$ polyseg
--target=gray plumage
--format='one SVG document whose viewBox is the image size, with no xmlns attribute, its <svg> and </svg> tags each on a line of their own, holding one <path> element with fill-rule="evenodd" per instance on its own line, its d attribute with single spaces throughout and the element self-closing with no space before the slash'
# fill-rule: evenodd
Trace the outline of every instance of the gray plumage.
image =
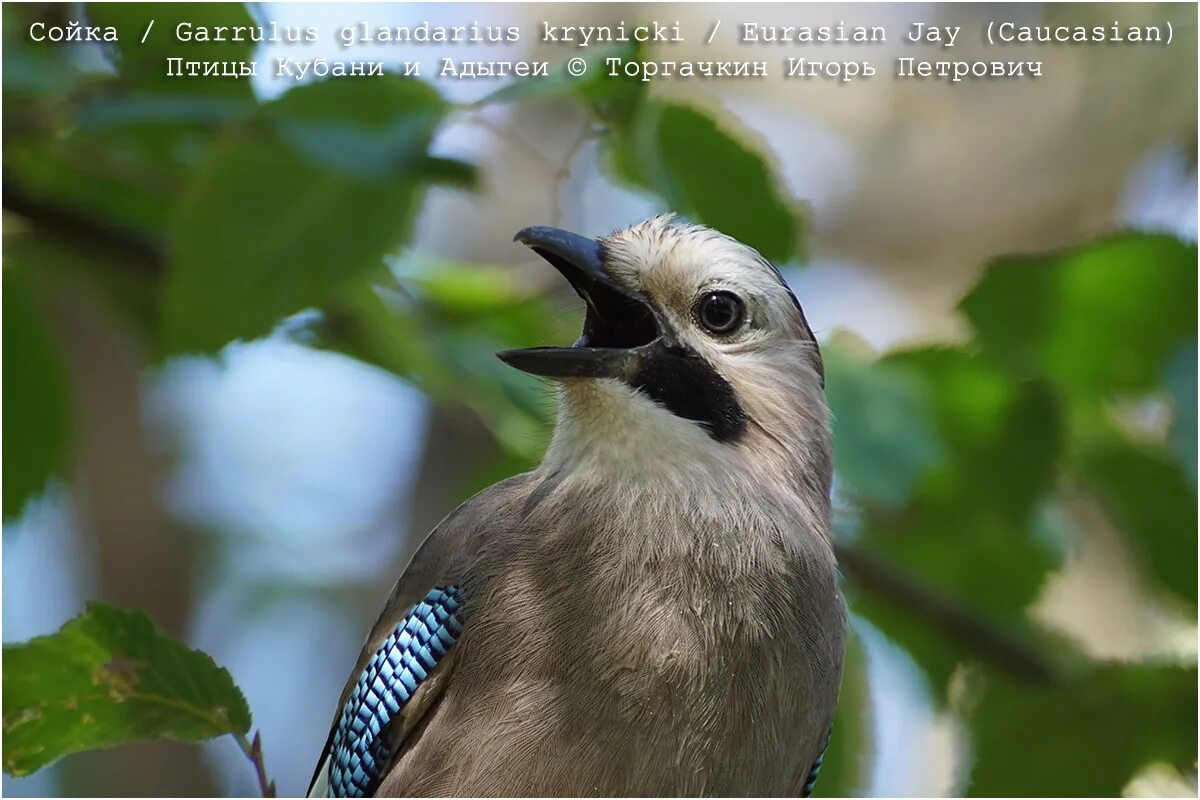
<svg viewBox="0 0 1200 800">
<path fill-rule="evenodd" d="M 584 337 L 570 353 L 507 354 L 505 359 L 530 371 L 559 376 L 559 418 L 546 458 L 535 471 L 492 485 L 449 515 L 425 540 L 396 587 L 367 640 L 338 706 L 339 713 L 378 647 L 433 586 L 461 586 L 465 621 L 461 635 L 390 724 L 389 758 L 371 787 L 377 795 L 800 795 L 827 739 L 840 686 L 845 624 L 830 536 L 831 449 L 819 351 L 801 311 L 777 272 L 751 249 L 715 232 L 660 217 L 603 239 L 580 274 L 580 242 L 535 228 L 523 239 L 565 274 L 590 304 Z M 744 308 L 738 330 L 713 336 L 701 325 L 702 305 L 715 292 L 735 293 Z M 650 336 L 626 334 L 648 324 L 622 295 L 642 303 L 656 326 Z M 323 794 L 328 785 L 329 752 L 325 752 L 312 790 Z"/>
</svg>

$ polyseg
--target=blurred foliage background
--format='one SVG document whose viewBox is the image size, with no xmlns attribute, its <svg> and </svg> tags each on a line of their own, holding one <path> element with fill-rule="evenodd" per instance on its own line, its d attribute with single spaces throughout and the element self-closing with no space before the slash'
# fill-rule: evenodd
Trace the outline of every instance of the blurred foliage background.
<svg viewBox="0 0 1200 800">
<path fill-rule="evenodd" d="M 1196 7 L 1184 5 L 832 6 L 403 6 L 73 4 L 4 6 L 3 104 L 4 643 L 50 633 L 94 599 L 145 612 L 163 632 L 211 654 L 244 690 L 281 793 L 303 792 L 360 639 L 414 547 L 443 514 L 484 485 L 538 462 L 553 408 L 544 386 L 498 363 L 494 350 L 573 339 L 579 310 L 555 276 L 509 240 L 525 224 L 555 224 L 594 235 L 668 209 L 742 237 L 785 269 L 824 345 L 837 444 L 837 544 L 855 632 L 837 724 L 817 794 L 1111 795 L 1196 793 Z M 1039 81 L 895 82 L 888 74 L 854 85 L 800 81 L 636 81 L 600 78 L 604 55 L 637 56 L 630 46 L 592 53 L 589 77 L 519 82 L 436 80 L 440 58 L 550 58 L 558 69 L 564 53 L 532 41 L 536 25 L 672 19 L 698 31 L 717 18 L 780 24 L 886 24 L 893 40 L 914 20 L 978 28 L 999 14 L 1029 24 L 1174 24 L 1172 46 L 1032 47 L 1046 74 Z M 106 720 L 103 735 L 78 733 L 64 714 L 34 720 L 22 698 L 59 691 L 79 674 L 41 680 L 79 644 L 119 689 L 124 657 L 179 659 L 161 691 L 215 667 L 153 633 L 143 618 L 99 606 L 54 638 L 5 651 L 5 771 L 25 773 L 58 755 L 122 740 L 128 720 Z M 4 794 L 171 795 L 256 792 L 253 772 L 227 736 L 200 748 L 165 740 L 76 753 L 29 777 L 4 777 Z M 523 43 L 456 51 L 385 45 L 342 51 L 331 31 L 366 20 L 374 24 L 522 24 Z M 271 79 L 274 57 L 422 60 L 425 78 Z M 322 29 L 314 45 L 174 44 L 175 22 L 231 26 L 273 21 Z M 190 741 L 251 725 L 226 675 L 214 673 L 193 699 L 224 711 L 181 726 L 146 716 L 147 730 Z M 165 79 L 165 57 L 260 61 L 255 79 Z M 31 43 L 26 32 L 35 20 L 115 25 L 119 44 Z M 696 42 L 656 52 L 670 58 L 775 58 L 732 45 Z M 897 40 L 871 56 L 882 65 L 909 52 Z M 970 38 L 952 56 L 995 56 Z M 138 45 L 147 18 L 157 29 Z"/>
</svg>

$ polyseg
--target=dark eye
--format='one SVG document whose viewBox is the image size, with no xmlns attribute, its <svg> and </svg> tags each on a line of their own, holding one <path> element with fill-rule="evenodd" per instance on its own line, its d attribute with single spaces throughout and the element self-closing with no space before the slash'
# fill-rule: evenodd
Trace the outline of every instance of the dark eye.
<svg viewBox="0 0 1200 800">
<path fill-rule="evenodd" d="M 699 299 L 695 311 L 696 318 L 705 329 L 714 334 L 726 334 L 732 332 L 741 324 L 744 314 L 744 306 L 742 300 L 736 295 L 727 291 L 716 291 L 704 295 Z"/>
</svg>

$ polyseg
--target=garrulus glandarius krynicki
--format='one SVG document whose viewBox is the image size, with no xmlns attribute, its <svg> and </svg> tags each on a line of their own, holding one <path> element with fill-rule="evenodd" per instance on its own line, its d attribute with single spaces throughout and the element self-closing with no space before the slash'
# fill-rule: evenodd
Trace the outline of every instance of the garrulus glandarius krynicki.
<svg viewBox="0 0 1200 800">
<path fill-rule="evenodd" d="M 573 347 L 543 347 L 499 353 L 504 362 L 556 384 L 559 417 L 541 466 L 489 487 L 446 516 L 419 548 L 370 632 L 344 691 L 312 785 L 312 794 L 357 797 L 376 795 L 794 795 L 810 793 L 830 733 L 842 672 L 846 622 L 830 535 L 831 444 L 820 351 L 800 306 L 778 271 L 751 248 L 715 231 L 658 217 L 598 240 L 551 228 L 529 227 L 515 237 L 560 271 L 587 304 L 583 334 Z"/>
</svg>

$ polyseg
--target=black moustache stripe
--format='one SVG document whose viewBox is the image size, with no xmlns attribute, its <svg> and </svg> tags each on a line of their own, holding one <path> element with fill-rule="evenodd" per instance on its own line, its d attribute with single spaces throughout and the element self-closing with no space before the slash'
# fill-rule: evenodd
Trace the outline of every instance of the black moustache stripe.
<svg viewBox="0 0 1200 800">
<path fill-rule="evenodd" d="M 713 439 L 722 442 L 735 441 L 746 428 L 746 416 L 731 385 L 704 359 L 691 350 L 669 350 L 643 361 L 630 383 L 677 416 L 702 424 Z"/>
</svg>

